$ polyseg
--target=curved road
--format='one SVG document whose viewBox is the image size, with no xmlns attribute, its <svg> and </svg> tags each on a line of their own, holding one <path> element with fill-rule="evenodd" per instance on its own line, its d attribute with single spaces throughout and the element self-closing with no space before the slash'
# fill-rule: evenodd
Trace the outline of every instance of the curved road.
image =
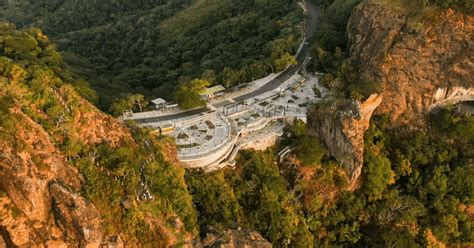
<svg viewBox="0 0 474 248">
<path fill-rule="evenodd" d="M 306 42 L 313 38 L 316 31 L 316 26 L 317 18 L 319 15 L 319 11 L 311 0 L 306 1 L 306 6 L 308 13 L 307 19 L 305 23 L 305 42 L 296 58 L 297 64 L 289 67 L 278 76 L 274 79 L 255 91 L 235 98 L 233 99 L 237 102 L 246 100 L 257 96 L 264 93 L 278 88 L 281 84 L 287 80 L 303 67 L 304 61 L 309 57 L 310 49 L 309 42 Z"/>
<path fill-rule="evenodd" d="M 263 93 L 273 90 L 277 88 L 284 82 L 296 73 L 302 68 L 304 62 L 309 56 L 310 51 L 309 42 L 305 42 L 296 58 L 297 64 L 289 67 L 278 76 L 260 88 L 250 93 L 234 98 L 235 101 L 238 102 L 253 98 Z M 305 40 L 307 41 L 311 40 L 316 32 L 316 27 L 317 19 L 320 13 L 319 10 L 311 0 L 306 0 L 305 2 L 308 12 L 307 19 L 305 22 Z M 175 114 L 164 116 L 150 118 L 138 119 L 134 120 L 139 124 L 148 123 L 171 120 L 199 114 L 200 113 L 207 111 L 206 107 L 192 110 Z"/>
</svg>

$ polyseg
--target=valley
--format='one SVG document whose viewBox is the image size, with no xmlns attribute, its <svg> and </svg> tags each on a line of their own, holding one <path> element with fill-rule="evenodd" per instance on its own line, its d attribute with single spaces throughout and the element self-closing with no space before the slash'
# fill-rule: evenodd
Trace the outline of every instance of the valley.
<svg viewBox="0 0 474 248">
<path fill-rule="evenodd" d="M 474 5 L 468 0 L 241 0 L 114 0 L 92 1 L 60 0 L 0 0 L 0 247 L 309 247 L 471 247 L 474 243 L 474 118 L 473 114 L 474 80 Z"/>
</svg>

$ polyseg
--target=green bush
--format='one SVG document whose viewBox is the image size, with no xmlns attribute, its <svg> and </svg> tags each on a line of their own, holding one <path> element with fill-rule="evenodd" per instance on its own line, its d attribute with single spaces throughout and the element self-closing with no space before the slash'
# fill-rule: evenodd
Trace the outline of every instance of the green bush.
<svg viewBox="0 0 474 248">
<path fill-rule="evenodd" d="M 319 164 L 322 160 L 328 153 L 326 148 L 317 137 L 313 136 L 309 136 L 306 125 L 303 121 L 297 120 L 294 124 L 287 129 L 292 135 L 291 143 L 294 147 L 293 150 L 296 155 L 301 162 L 305 165 L 312 165 Z"/>
<path fill-rule="evenodd" d="M 224 173 L 221 171 L 209 174 L 206 174 L 201 171 L 190 171 L 192 170 L 186 172 L 186 182 L 190 193 L 193 197 L 193 203 L 199 213 L 198 216 L 199 224 L 203 232 L 212 226 L 213 228 L 220 226 L 227 227 L 239 222 L 242 218 L 241 208 L 235 197 L 233 190 L 224 177 Z"/>
</svg>

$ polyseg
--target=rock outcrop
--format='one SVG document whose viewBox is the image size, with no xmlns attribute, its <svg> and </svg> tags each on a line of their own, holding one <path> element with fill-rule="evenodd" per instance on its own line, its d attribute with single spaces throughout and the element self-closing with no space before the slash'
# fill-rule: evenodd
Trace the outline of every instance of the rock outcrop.
<svg viewBox="0 0 474 248">
<path fill-rule="evenodd" d="M 459 87 L 451 87 L 449 88 L 438 88 L 433 96 L 432 101 L 431 108 L 435 108 L 439 106 L 449 105 L 456 104 L 460 102 L 473 102 L 474 100 L 474 87 L 467 88 Z"/>
<path fill-rule="evenodd" d="M 16 136 L 10 139 L 4 138 L 0 140 L 0 193 L 4 193 L 0 198 L 0 225 L 4 230 L 3 235 L 5 240 L 9 240 L 18 247 L 99 247 L 103 235 L 101 228 L 100 215 L 96 208 L 79 194 L 83 180 L 76 169 L 67 163 L 66 159 L 56 148 L 43 128 L 33 121 L 18 108 L 13 108 L 9 110 L 16 115 Z"/>
<path fill-rule="evenodd" d="M 365 0 L 355 8 L 348 23 L 347 29 L 351 58 L 359 68 L 360 75 L 381 84 L 384 99 L 375 114 L 388 114 L 393 125 L 404 124 L 415 126 L 423 124 L 423 115 L 436 105 L 452 95 L 450 92 L 464 93 L 464 100 L 474 98 L 474 16 L 452 9 L 440 9 L 436 7 L 429 7 L 414 16 L 409 16 L 405 10 L 398 10 L 389 3 L 377 0 Z M 453 103 L 448 101 L 444 103 Z"/>
<path fill-rule="evenodd" d="M 349 183 L 349 190 L 353 190 L 357 186 L 357 182 L 361 172 L 363 164 L 364 140 L 364 133 L 368 128 L 372 114 L 382 101 L 384 96 L 373 94 L 365 102 L 350 101 L 330 100 L 326 102 L 318 104 L 309 114 L 308 124 L 311 130 L 315 131 L 316 135 L 324 140 L 331 155 L 344 165 L 349 173 L 350 182 Z"/>
<path fill-rule="evenodd" d="M 64 140 L 80 140 L 84 145 L 93 147 L 105 143 L 112 147 L 137 146 L 131 134 L 130 130 L 111 117 L 102 113 L 85 101 L 79 98 L 80 106 L 75 110 L 71 111 L 73 118 L 58 125 L 57 130 L 68 130 L 57 135 L 36 122 L 15 103 L 10 106 L 0 106 L 0 243 L 8 247 L 141 247 L 141 243 L 134 237 L 130 237 L 123 233 L 107 234 L 103 227 L 104 220 L 101 210 L 83 195 L 83 188 L 87 182 L 70 160 L 57 145 Z M 172 229 L 163 223 L 163 218 L 149 216 L 146 220 L 162 237 L 158 247 L 170 247 L 180 240 L 176 239 L 177 234 L 182 235 L 189 241 L 192 237 L 184 229 L 183 224 L 175 225 Z M 175 148 L 165 142 L 162 147 L 165 160 L 178 166 Z M 0 101 L 5 98 L 0 85 Z M 63 99 L 66 106 L 73 106 L 74 104 Z M 176 223 L 181 222 L 180 218 L 174 217 Z M 56 97 L 63 97 L 59 93 Z"/>
<path fill-rule="evenodd" d="M 187 194 L 183 170 L 177 162 L 175 148 L 169 142 L 160 140 L 146 132 L 133 131 L 112 117 L 103 113 L 79 95 L 70 83 L 73 79 L 54 47 L 38 29 L 20 31 L 7 24 L 0 27 L 0 246 L 13 247 L 170 247 L 188 242 L 193 239 L 196 232 L 193 228 L 184 229 L 183 216 L 189 216 L 190 224 L 194 219 L 191 197 Z M 170 197 L 163 194 L 160 190 L 167 187 L 177 191 L 172 197 L 180 198 L 180 207 L 170 207 Z M 166 177 L 172 177 L 168 185 L 155 186 L 152 190 L 150 185 L 160 182 L 161 177 L 150 179 L 150 175 Z"/>
<path fill-rule="evenodd" d="M 363 138 L 372 114 L 387 114 L 393 126 L 406 124 L 417 128 L 426 125 L 424 115 L 434 108 L 448 104 L 474 100 L 474 16 L 451 9 L 443 9 L 431 6 L 414 14 L 414 10 L 408 10 L 390 1 L 364 0 L 353 11 L 347 25 L 347 34 L 351 59 L 358 68 L 359 76 L 366 80 L 371 80 L 379 84 L 381 89 L 380 96 L 373 95 L 361 104 L 339 100 L 316 107 L 309 116 L 309 123 L 317 134 L 325 141 L 332 156 L 346 166 L 351 179 L 351 189 L 355 188 L 363 163 Z"/>
</svg>

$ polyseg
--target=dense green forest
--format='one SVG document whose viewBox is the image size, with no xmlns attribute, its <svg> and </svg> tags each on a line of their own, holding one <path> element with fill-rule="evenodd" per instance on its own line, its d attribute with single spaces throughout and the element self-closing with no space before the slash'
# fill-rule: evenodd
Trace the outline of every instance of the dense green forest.
<svg viewBox="0 0 474 248">
<path fill-rule="evenodd" d="M 14 23 L 18 26 L 39 26 L 57 43 L 67 63 L 73 66 L 74 71 L 88 81 L 99 96 L 97 103 L 103 109 L 107 110 L 115 98 L 126 98 L 130 95 L 138 93 L 144 95 L 148 98 L 162 97 L 172 101 L 178 85 L 186 83 L 196 78 L 201 78 L 216 84 L 223 84 L 228 87 L 262 77 L 273 71 L 282 70 L 289 54 L 294 54 L 299 44 L 302 10 L 294 0 L 247 0 L 243 1 L 215 0 L 93 1 L 58 0 L 54 1 L 30 1 L 25 0 L 12 3 L 0 0 L 0 18 Z"/>
<path fill-rule="evenodd" d="M 379 117 L 372 124 L 366 136 L 366 150 L 361 190 L 354 192 L 344 192 L 340 190 L 347 184 L 345 173 L 337 163 L 327 156 L 327 152 L 315 137 L 307 136 L 304 124 L 295 125 L 289 130 L 293 135 L 294 144 L 311 143 L 295 155 L 305 163 L 296 167 L 278 167 L 273 149 L 264 153 L 242 152 L 237 169 L 221 171 L 209 174 L 188 171 L 186 181 L 198 212 L 198 222 L 203 232 L 211 227 L 216 228 L 237 224 L 255 229 L 278 247 L 438 247 L 439 242 L 456 246 L 468 246 L 474 243 L 474 221 L 470 212 L 474 203 L 474 169 L 472 165 L 474 157 L 474 117 L 455 114 L 447 108 L 430 115 L 430 131 L 411 130 L 405 127 L 393 129 L 388 126 L 385 118 Z"/>
</svg>

